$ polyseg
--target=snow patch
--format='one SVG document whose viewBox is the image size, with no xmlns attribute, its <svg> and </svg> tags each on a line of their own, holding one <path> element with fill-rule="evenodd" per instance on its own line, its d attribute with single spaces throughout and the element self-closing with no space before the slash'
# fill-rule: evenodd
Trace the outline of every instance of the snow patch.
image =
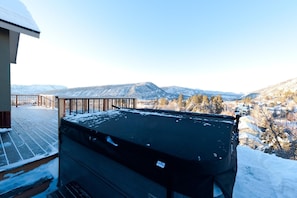
<svg viewBox="0 0 297 198">
<path fill-rule="evenodd" d="M 105 111 L 93 113 L 77 114 L 68 115 L 65 117 L 64 118 L 65 120 L 76 123 L 83 123 L 90 120 L 99 120 L 95 123 L 97 124 L 101 124 L 100 123 L 104 122 L 110 118 L 116 117 L 115 116 L 120 114 L 120 112 L 116 110 L 108 110 L 110 111 Z M 104 118 L 100 120 L 96 118 L 100 118 L 100 117 Z"/>
<path fill-rule="evenodd" d="M 10 128 L 0 128 L 0 133 L 5 133 L 11 131 L 13 130 Z"/>
<path fill-rule="evenodd" d="M 0 182 L 0 190 L 1 194 L 4 194 L 14 189 L 19 188 L 23 186 L 27 186 L 33 184 L 42 178 L 47 179 L 57 179 L 58 177 L 58 160 L 57 158 L 53 160 L 30 171 L 22 174 L 20 172 L 15 174 L 11 174 L 5 177 L 9 177 L 8 178 L 1 181 Z"/>
<path fill-rule="evenodd" d="M 237 146 L 238 154 L 238 170 L 236 178 L 233 195 L 235 197 L 245 198 L 280 197 L 295 197 L 297 194 L 297 190 L 296 186 L 297 180 L 297 161 L 290 160 L 263 153 L 263 152 L 255 150 L 245 146 Z"/>
</svg>

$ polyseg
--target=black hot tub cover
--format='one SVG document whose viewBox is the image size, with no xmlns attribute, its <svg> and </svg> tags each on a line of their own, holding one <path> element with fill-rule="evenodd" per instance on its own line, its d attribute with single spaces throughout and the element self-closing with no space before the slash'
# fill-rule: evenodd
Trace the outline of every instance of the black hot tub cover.
<svg viewBox="0 0 297 198">
<path fill-rule="evenodd" d="M 88 114 L 82 114 L 65 117 L 62 121 L 60 132 L 103 154 L 115 160 L 170 189 L 188 196 L 195 197 L 202 195 L 208 195 L 213 193 L 213 184 L 216 183 L 222 191 L 225 197 L 232 197 L 232 193 L 237 169 L 237 160 L 236 147 L 238 143 L 238 119 L 231 116 L 170 111 L 147 109 L 120 109 Z"/>
</svg>

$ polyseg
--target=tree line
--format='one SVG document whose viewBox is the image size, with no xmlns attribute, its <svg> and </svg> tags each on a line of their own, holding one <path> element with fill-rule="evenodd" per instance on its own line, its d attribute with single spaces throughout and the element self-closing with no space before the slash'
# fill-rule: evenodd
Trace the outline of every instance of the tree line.
<svg viewBox="0 0 297 198">
<path fill-rule="evenodd" d="M 220 114 L 224 109 L 223 100 L 221 96 L 222 95 L 218 95 L 209 97 L 210 96 L 200 94 L 194 95 L 186 99 L 185 98 L 183 94 L 179 94 L 178 98 L 171 100 L 165 99 L 167 98 L 162 98 L 158 99 L 158 107 L 160 108 L 169 107 L 174 108 L 181 111 L 197 112 L 202 113 L 209 113 Z"/>
</svg>

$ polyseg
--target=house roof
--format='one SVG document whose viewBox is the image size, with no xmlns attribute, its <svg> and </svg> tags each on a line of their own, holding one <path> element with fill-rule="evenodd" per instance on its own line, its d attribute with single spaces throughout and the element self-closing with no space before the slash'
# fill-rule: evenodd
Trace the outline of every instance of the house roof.
<svg viewBox="0 0 297 198">
<path fill-rule="evenodd" d="M 40 32 L 40 31 L 37 25 L 33 19 L 31 15 L 23 3 L 18 0 L 10 0 L 8 1 L 0 1 L 0 28 L 6 29 L 9 30 L 10 38 L 10 62 L 12 63 L 16 63 L 17 52 L 18 48 L 19 37 L 20 33 L 21 33 L 38 38 L 39 38 Z"/>
</svg>

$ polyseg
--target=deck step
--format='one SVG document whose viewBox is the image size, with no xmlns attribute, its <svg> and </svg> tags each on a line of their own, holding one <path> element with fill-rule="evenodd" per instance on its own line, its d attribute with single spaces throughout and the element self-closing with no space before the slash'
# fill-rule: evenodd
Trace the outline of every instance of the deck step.
<svg viewBox="0 0 297 198">
<path fill-rule="evenodd" d="M 86 190 L 81 187 L 76 181 L 72 181 L 67 184 L 59 188 L 59 189 L 48 195 L 47 194 L 47 198 L 66 198 L 64 197 L 71 198 L 91 198 L 91 197 Z"/>
<path fill-rule="evenodd" d="M 8 192 L 2 193 L 0 193 L 0 197 L 3 198 L 8 198 L 12 197 L 16 198 L 31 197 L 40 193 L 46 190 L 49 186 L 53 178 L 42 178 L 37 181 L 36 181 L 32 184 L 18 187 Z"/>
<path fill-rule="evenodd" d="M 20 197 L 31 197 L 40 193 L 46 190 L 49 186 L 54 177 L 51 173 L 47 171 L 43 171 L 41 166 L 48 163 L 52 160 L 56 159 L 58 156 L 58 154 L 53 154 L 53 155 L 45 157 L 41 159 L 25 164 L 0 172 L 0 197 L 6 198 L 12 197 L 16 198 Z M 37 172 L 39 176 L 32 177 L 32 174 L 36 174 Z"/>
<path fill-rule="evenodd" d="M 55 153 L 55 154 L 47 156 L 37 160 L 24 164 L 11 168 L 5 169 L 7 170 L 0 171 L 0 181 L 4 180 L 8 177 L 5 176 L 12 174 L 15 174 L 19 172 L 20 172 L 24 173 L 34 169 L 35 168 L 43 164 L 45 164 L 54 159 L 57 157 L 58 157 L 58 153 Z"/>
</svg>

